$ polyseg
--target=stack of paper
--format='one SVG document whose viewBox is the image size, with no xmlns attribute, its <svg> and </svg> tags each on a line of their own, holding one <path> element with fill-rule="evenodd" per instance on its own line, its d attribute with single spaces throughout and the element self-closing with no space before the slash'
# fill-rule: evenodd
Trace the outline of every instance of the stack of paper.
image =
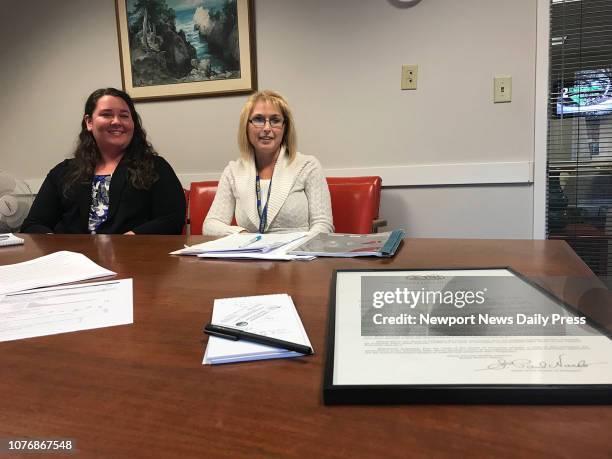
<svg viewBox="0 0 612 459">
<path fill-rule="evenodd" d="M 0 266 L 0 341 L 11 340 L 132 323 L 133 313 L 132 279 L 44 288 L 39 287 L 70 283 L 88 279 L 110 276 L 117 274 L 96 264 L 81 253 L 62 251 L 28 261 L 11 265 Z"/>
<path fill-rule="evenodd" d="M 50 286 L 115 275 L 116 273 L 99 266 L 82 254 L 66 251 L 61 251 L 25 262 L 10 265 L 0 266 L 0 295 L 12 292 L 16 292 L 41 287 Z"/>
<path fill-rule="evenodd" d="M 0 296 L 0 341 L 5 341 L 56 334 L 133 323 L 133 310 L 132 279 L 81 284 L 32 290 Z"/>
<path fill-rule="evenodd" d="M 309 260 L 315 257 L 308 255 L 292 255 L 287 253 L 300 244 L 309 233 L 304 232 L 260 234 L 241 233 L 234 234 L 215 240 L 191 246 L 172 252 L 173 255 L 191 255 L 203 258 L 262 259 L 275 260 Z"/>
<path fill-rule="evenodd" d="M 18 237 L 11 233 L 3 233 L 1 234 L 0 235 L 0 247 L 7 246 L 21 245 L 24 244 L 24 239 Z"/>
<path fill-rule="evenodd" d="M 291 298 L 286 294 L 269 295 L 219 299 L 215 300 L 212 317 L 212 323 L 219 325 L 242 329 L 248 332 L 308 346 L 311 346 L 310 342 Z M 242 340 L 236 341 L 210 336 L 204 357 L 203 364 L 217 364 L 266 359 L 304 356 L 299 353 Z"/>
</svg>

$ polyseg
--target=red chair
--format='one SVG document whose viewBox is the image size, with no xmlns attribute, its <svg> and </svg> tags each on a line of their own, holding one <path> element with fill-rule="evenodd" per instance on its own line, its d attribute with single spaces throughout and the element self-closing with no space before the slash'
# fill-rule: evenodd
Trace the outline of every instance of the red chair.
<svg viewBox="0 0 612 459">
<path fill-rule="evenodd" d="M 387 221 L 378 219 L 381 189 L 382 181 L 380 177 L 369 176 L 367 177 L 327 177 L 331 198 L 333 221 L 336 232 L 344 233 L 365 234 L 376 232 L 381 227 L 387 225 Z M 213 202 L 218 186 L 218 181 L 191 182 L 189 198 L 190 234 L 195 235 L 201 235 L 203 222 Z"/>
<path fill-rule="evenodd" d="M 190 190 L 184 189 L 185 199 L 186 203 L 186 207 L 185 222 L 183 228 L 182 234 L 185 235 L 187 226 L 189 223 L 189 204 Z"/>
<path fill-rule="evenodd" d="M 199 182 L 192 182 L 190 189 L 189 211 L 190 219 L 190 235 L 202 235 L 202 228 L 204 220 L 213 202 L 218 186 L 218 181 L 201 181 Z"/>
<path fill-rule="evenodd" d="M 385 226 L 388 222 L 379 219 L 379 210 L 382 181 L 381 177 L 375 176 L 366 176 L 362 177 L 326 177 L 331 197 L 333 220 L 335 231 L 339 233 L 367 234 L 377 232 L 380 227 Z"/>
</svg>

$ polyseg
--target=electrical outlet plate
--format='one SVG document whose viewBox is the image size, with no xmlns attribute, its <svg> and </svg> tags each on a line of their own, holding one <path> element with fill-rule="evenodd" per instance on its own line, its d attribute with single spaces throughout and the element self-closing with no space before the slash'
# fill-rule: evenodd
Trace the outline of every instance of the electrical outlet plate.
<svg viewBox="0 0 612 459">
<path fill-rule="evenodd" d="M 496 76 L 494 79 L 494 98 L 493 96 L 494 103 L 500 103 L 511 102 L 512 94 L 512 77 L 508 75 L 503 76 Z"/>
<path fill-rule="evenodd" d="M 412 89 L 413 90 L 417 89 L 417 85 L 418 67 L 417 65 L 402 65 L 402 69 L 401 88 L 403 90 L 408 90 Z"/>
</svg>

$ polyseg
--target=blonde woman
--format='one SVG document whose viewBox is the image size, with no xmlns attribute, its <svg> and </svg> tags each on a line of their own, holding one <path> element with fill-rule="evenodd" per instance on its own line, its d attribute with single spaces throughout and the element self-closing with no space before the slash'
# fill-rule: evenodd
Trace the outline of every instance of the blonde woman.
<svg viewBox="0 0 612 459">
<path fill-rule="evenodd" d="M 238 133 L 238 144 L 241 155 L 239 159 L 230 162 L 221 175 L 216 196 L 203 225 L 203 234 L 220 236 L 241 232 L 257 233 L 302 231 L 319 232 L 333 232 L 330 196 L 326 181 L 320 164 L 316 158 L 297 152 L 295 127 L 292 114 L 287 102 L 279 93 L 270 90 L 258 92 L 250 97 L 241 111 Z M 237 224 L 231 225 L 234 216 Z"/>
</svg>

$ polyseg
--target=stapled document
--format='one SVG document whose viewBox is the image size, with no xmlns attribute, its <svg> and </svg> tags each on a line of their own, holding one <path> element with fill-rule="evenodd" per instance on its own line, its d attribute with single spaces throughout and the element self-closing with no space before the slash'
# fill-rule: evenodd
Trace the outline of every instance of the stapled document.
<svg viewBox="0 0 612 459">
<path fill-rule="evenodd" d="M 242 233 L 234 234 L 215 240 L 191 246 L 172 252 L 173 255 L 190 255 L 202 258 L 258 259 L 275 260 L 312 260 L 314 256 L 292 255 L 288 253 L 303 241 L 310 234 L 306 232 L 294 232 L 292 233 L 256 234 Z"/>
<path fill-rule="evenodd" d="M 0 266 L 0 295 L 36 288 L 50 286 L 115 275 L 116 273 L 98 265 L 82 254 L 68 251 L 61 251 L 24 262 L 4 266 Z"/>
<path fill-rule="evenodd" d="M 212 317 L 212 323 L 219 325 L 236 328 L 249 332 L 311 347 L 308 337 L 290 295 L 284 294 L 268 295 L 220 299 L 215 300 Z M 236 341 L 210 336 L 202 364 L 217 364 L 267 359 L 304 356 L 303 354 L 243 340 Z"/>
<path fill-rule="evenodd" d="M 77 331 L 133 323 L 133 306 L 132 279 L 119 280 L 37 289 L 0 296 L 0 341 L 5 341 Z"/>
</svg>

